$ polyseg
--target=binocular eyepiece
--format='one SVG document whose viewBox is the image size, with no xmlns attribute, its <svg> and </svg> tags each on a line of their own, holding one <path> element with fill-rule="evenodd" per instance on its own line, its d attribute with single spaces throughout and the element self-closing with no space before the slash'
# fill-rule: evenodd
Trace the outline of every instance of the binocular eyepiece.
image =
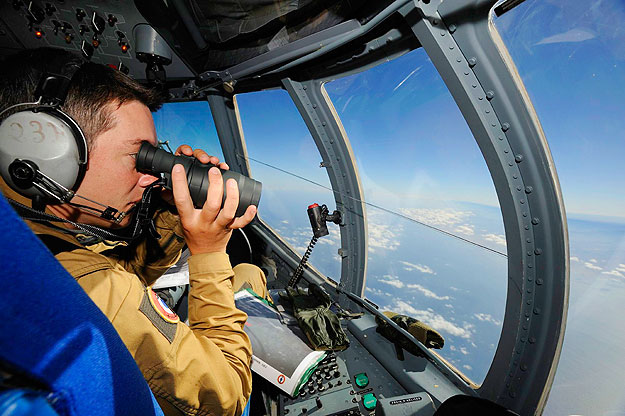
<svg viewBox="0 0 625 416">
<path fill-rule="evenodd" d="M 136 169 L 142 172 L 164 177 L 166 182 L 164 187 L 172 190 L 171 172 L 175 164 L 182 164 L 186 172 L 190 195 L 196 208 L 201 208 L 206 200 L 209 183 L 208 170 L 215 165 L 202 163 L 193 157 L 182 155 L 178 156 L 154 146 L 147 142 L 143 142 L 136 156 Z M 224 182 L 231 178 L 236 180 L 239 191 L 239 202 L 235 216 L 242 216 L 249 205 L 258 206 L 261 194 L 262 183 L 233 171 L 220 169 Z M 222 205 L 226 197 L 225 185 Z"/>
</svg>

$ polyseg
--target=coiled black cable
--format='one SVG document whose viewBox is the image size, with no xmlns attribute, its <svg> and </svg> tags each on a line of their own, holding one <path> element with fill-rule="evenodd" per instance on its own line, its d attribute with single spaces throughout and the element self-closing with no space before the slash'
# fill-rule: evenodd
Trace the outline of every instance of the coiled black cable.
<svg viewBox="0 0 625 416">
<path fill-rule="evenodd" d="M 318 239 L 318 237 L 313 236 L 296 270 L 291 278 L 288 283 L 288 287 L 295 287 L 302 275 L 307 262 Z"/>
</svg>

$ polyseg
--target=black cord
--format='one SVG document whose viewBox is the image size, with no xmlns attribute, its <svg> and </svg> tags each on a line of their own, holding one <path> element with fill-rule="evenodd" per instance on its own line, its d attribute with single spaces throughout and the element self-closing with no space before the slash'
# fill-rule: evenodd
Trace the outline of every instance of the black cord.
<svg viewBox="0 0 625 416">
<path fill-rule="evenodd" d="M 289 279 L 288 287 L 295 287 L 302 275 L 307 262 L 318 239 L 318 237 L 313 236 L 304 255 L 303 256 L 295 272 L 290 280 Z"/>
</svg>

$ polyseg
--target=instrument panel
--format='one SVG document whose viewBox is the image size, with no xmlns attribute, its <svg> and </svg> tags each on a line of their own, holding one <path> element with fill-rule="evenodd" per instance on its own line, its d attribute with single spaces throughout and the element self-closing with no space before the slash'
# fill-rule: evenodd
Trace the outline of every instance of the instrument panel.
<svg viewBox="0 0 625 416">
<path fill-rule="evenodd" d="M 18 51 L 22 49 L 52 46 L 81 53 L 85 57 L 93 62 L 113 66 L 128 74 L 135 79 L 142 80 L 146 79 L 146 64 L 137 60 L 135 48 L 136 42 L 134 31 L 138 25 L 147 23 L 133 3 L 116 0 L 99 1 L 90 3 L 65 0 L 43 1 L 5 0 L 0 3 L 0 49 L 4 55 L 12 50 Z M 194 78 L 194 74 L 173 51 L 172 62 L 166 68 L 168 77 L 174 79 Z"/>
<path fill-rule="evenodd" d="M 399 383 L 351 333 L 344 327 L 351 344 L 346 350 L 339 352 L 330 352 L 319 365 L 306 384 L 301 388 L 298 396 L 294 398 L 282 395 L 279 404 L 279 414 L 291 416 L 320 415 L 342 416 L 357 415 L 387 415 L 416 414 L 426 416 L 433 416 L 435 408 L 432 400 L 427 393 L 409 394 Z M 409 407 L 411 413 L 404 413 Z"/>
</svg>

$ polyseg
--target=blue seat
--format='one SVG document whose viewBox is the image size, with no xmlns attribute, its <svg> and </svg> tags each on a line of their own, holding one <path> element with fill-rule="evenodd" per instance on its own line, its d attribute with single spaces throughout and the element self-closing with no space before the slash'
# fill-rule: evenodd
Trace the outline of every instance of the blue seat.
<svg viewBox="0 0 625 416">
<path fill-rule="evenodd" d="M 10 207 L 4 197 L 0 196 L 0 263 L 2 274 L 0 293 L 0 369 L 15 376 L 16 384 L 27 389 L 6 390 L 0 393 L 0 415 L 24 414 L 27 408 L 32 415 L 49 415 L 52 410 L 60 415 L 162 415 L 162 412 L 135 362 L 109 321 L 74 280 Z"/>
</svg>

